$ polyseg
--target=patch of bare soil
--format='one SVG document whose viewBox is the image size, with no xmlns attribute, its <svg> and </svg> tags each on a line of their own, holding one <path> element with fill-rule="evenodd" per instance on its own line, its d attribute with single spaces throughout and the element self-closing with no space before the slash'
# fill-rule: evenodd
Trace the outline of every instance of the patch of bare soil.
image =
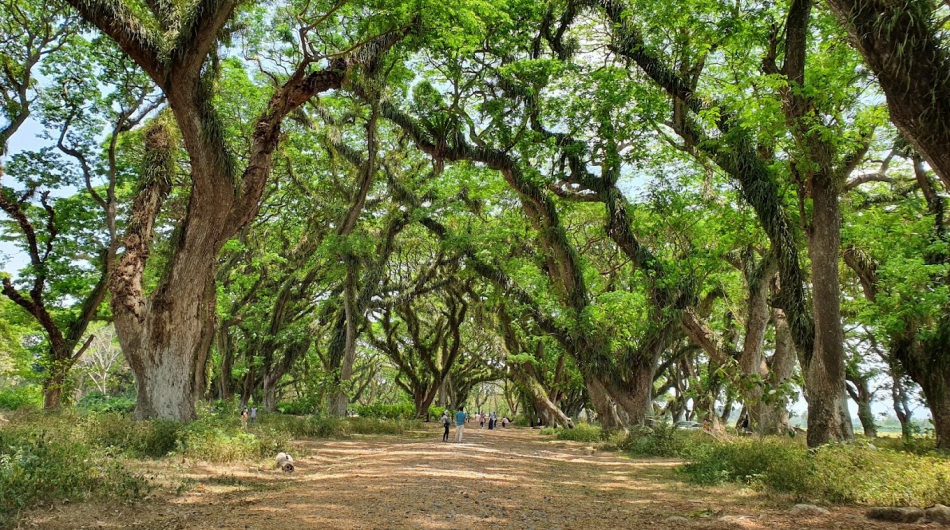
<svg viewBox="0 0 950 530">
<path fill-rule="evenodd" d="M 672 473 L 678 461 L 653 459 L 635 460 L 613 452 L 597 452 L 588 444 L 552 440 L 531 429 L 482 430 L 466 428 L 463 443 L 441 443 L 441 428 L 433 426 L 427 431 L 403 437 L 368 436 L 347 440 L 297 442 L 293 454 L 297 470 L 290 475 L 276 470 L 274 461 L 252 465 L 215 465 L 199 462 L 168 460 L 147 464 L 158 481 L 180 484 L 177 490 L 164 487 L 147 499 L 130 504 L 71 503 L 42 507 L 25 515 L 21 528 L 58 529 L 94 528 L 275 530 L 280 529 L 503 529 L 546 530 L 647 528 L 651 530 L 682 528 L 762 529 L 890 528 L 894 525 L 866 521 L 861 507 L 831 507 L 829 515 L 801 517 L 789 514 L 791 503 L 737 486 L 702 488 L 686 485 Z M 901 525 L 912 530 L 919 525 Z"/>
</svg>

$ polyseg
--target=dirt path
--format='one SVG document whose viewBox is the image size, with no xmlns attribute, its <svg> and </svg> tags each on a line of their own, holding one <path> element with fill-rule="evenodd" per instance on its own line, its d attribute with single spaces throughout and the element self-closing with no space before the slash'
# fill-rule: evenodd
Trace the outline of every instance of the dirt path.
<svg viewBox="0 0 950 530">
<path fill-rule="evenodd" d="M 588 444 L 556 441 L 528 429 L 482 430 L 467 428 L 463 444 L 440 442 L 442 429 L 400 437 L 361 437 L 349 440 L 299 442 L 295 449 L 297 469 L 292 475 L 276 472 L 271 461 L 259 467 L 162 461 L 162 467 L 152 470 L 160 481 L 172 477 L 186 485 L 179 494 L 161 493 L 132 505 L 97 505 L 81 503 L 47 507 L 30 513 L 21 524 L 23 528 L 60 529 L 91 528 L 276 530 L 281 529 L 521 529 L 525 530 L 715 528 L 769 529 L 894 528 L 866 521 L 858 507 L 834 507 L 828 516 L 804 517 L 789 514 L 790 503 L 739 487 L 699 488 L 683 484 L 671 471 L 679 462 L 659 460 L 632 460 L 616 453 L 598 453 Z M 675 516 L 688 520 L 669 520 Z"/>
</svg>

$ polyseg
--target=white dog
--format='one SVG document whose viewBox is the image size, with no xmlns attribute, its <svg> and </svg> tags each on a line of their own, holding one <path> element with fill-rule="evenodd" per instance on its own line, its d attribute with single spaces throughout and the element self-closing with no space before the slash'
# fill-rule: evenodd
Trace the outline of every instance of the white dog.
<svg viewBox="0 0 950 530">
<path fill-rule="evenodd" d="M 283 452 L 277 453 L 276 459 L 277 467 L 285 472 L 294 472 L 294 466 L 293 464 L 294 460 L 292 456 Z"/>
</svg>

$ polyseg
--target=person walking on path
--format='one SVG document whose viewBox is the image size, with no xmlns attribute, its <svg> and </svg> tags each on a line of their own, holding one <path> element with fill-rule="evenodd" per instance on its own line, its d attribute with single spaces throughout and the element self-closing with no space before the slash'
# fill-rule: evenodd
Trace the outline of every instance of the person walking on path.
<svg viewBox="0 0 950 530">
<path fill-rule="evenodd" d="M 242 429 L 246 431 L 247 430 L 247 426 L 248 420 L 249 415 L 247 407 L 244 407 L 241 413 L 241 417 Z"/>
<path fill-rule="evenodd" d="M 456 442 L 461 442 L 463 434 L 465 421 L 467 416 L 464 410 L 461 406 L 455 416 L 456 421 L 456 425 L 455 438 Z"/>
<path fill-rule="evenodd" d="M 449 417 L 449 412 L 447 408 L 443 413 L 440 421 L 444 428 L 444 431 L 442 441 L 446 443 L 449 439 L 449 429 L 451 421 Z"/>
<path fill-rule="evenodd" d="M 251 426 L 256 424 L 257 416 L 258 409 L 256 405 L 250 409 L 250 422 Z"/>
<path fill-rule="evenodd" d="M 489 430 L 494 430 L 496 426 L 497 422 L 497 413 L 493 411 L 489 416 Z"/>
</svg>

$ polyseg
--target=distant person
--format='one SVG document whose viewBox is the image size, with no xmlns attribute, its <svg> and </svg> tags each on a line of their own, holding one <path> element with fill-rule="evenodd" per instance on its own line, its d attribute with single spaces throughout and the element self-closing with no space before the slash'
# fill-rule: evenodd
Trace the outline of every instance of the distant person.
<svg viewBox="0 0 950 530">
<path fill-rule="evenodd" d="M 481 412 L 479 412 L 478 420 L 479 422 L 479 427 L 480 429 L 484 428 L 485 422 L 485 414 Z"/>
<path fill-rule="evenodd" d="M 449 412 L 447 408 L 443 413 L 440 422 L 443 426 L 444 430 L 442 441 L 447 442 L 449 438 L 449 429 L 451 421 L 449 417 Z"/>
<path fill-rule="evenodd" d="M 244 406 L 241 413 L 241 417 L 242 429 L 246 431 L 247 427 L 248 419 L 249 415 L 248 408 Z"/>
<path fill-rule="evenodd" d="M 497 422 L 497 413 L 494 411 L 492 411 L 489 416 L 489 430 L 491 430 L 495 429 Z"/>
<path fill-rule="evenodd" d="M 250 422 L 251 426 L 256 424 L 258 409 L 256 405 L 250 409 Z"/>
<path fill-rule="evenodd" d="M 506 416 L 502 418 L 501 424 L 503 428 L 507 428 L 507 424 L 511 423 L 510 422 L 509 418 Z"/>
<path fill-rule="evenodd" d="M 461 442 L 463 434 L 464 429 L 464 425 L 467 418 L 467 414 L 463 411 L 465 410 L 461 406 L 455 416 L 456 422 L 456 427 L 455 436 L 456 442 Z"/>
</svg>

